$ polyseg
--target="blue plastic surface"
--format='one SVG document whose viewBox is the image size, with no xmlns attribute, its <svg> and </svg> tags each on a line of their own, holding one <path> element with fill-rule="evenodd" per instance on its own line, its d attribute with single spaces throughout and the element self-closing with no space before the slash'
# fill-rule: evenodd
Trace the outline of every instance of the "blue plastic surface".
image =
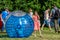
<svg viewBox="0 0 60 40">
<path fill-rule="evenodd" d="M 19 16 L 19 17 L 12 15 L 7 19 L 6 23 L 5 27 L 6 25 L 6 31 L 9 37 L 14 38 L 20 38 L 29 37 L 32 33 L 34 30 L 34 23 L 31 17 L 27 14 L 23 15 L 25 16 Z"/>
</svg>

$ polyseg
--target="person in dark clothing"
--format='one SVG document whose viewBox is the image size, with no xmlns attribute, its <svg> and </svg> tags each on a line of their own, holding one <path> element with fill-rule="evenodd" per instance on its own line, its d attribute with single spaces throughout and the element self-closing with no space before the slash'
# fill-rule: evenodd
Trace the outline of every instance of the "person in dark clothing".
<svg viewBox="0 0 60 40">
<path fill-rule="evenodd" d="M 54 26 L 55 32 L 58 32 L 59 30 L 59 25 L 58 21 L 59 15 L 59 10 L 55 5 L 51 6 L 54 8 L 51 10 L 51 14 L 50 15 L 52 18 L 54 22 Z"/>
</svg>

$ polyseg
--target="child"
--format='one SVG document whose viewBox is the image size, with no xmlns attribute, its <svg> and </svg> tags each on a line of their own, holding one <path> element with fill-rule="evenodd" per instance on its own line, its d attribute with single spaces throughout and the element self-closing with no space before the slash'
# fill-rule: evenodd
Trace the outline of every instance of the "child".
<svg viewBox="0 0 60 40">
<path fill-rule="evenodd" d="M 29 10 L 29 14 L 32 19 L 33 13 L 31 7 Z"/>
<path fill-rule="evenodd" d="M 41 37 L 40 25 L 40 19 L 39 21 L 40 18 L 36 10 L 33 16 L 34 24 L 34 29 L 35 35 L 34 35 L 36 38 L 36 32 L 39 31 Z"/>
</svg>

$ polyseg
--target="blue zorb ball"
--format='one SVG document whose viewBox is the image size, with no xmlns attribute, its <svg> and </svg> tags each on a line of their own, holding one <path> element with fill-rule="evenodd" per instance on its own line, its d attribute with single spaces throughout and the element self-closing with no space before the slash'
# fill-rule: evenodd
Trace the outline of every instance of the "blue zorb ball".
<svg viewBox="0 0 60 40">
<path fill-rule="evenodd" d="M 6 25 L 5 23 L 7 35 L 12 38 L 18 38 L 29 37 L 32 33 L 34 30 L 34 23 L 32 19 L 29 15 L 24 12 L 20 11 L 15 11 L 11 13 L 10 13 L 6 20 Z"/>
</svg>

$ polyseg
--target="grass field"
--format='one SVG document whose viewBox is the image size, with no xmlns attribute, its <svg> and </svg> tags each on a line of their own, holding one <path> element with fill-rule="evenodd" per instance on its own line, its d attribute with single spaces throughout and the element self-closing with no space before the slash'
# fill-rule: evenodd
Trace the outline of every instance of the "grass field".
<svg viewBox="0 0 60 40">
<path fill-rule="evenodd" d="M 51 31 L 49 31 L 46 27 L 43 32 L 42 30 L 42 33 L 43 37 L 40 37 L 39 33 L 37 31 L 37 37 L 34 37 L 32 34 L 30 37 L 26 38 L 9 38 L 6 33 L 0 33 L 0 40 L 60 40 L 60 32 L 59 34 L 54 32 L 54 29 L 51 33 Z"/>
</svg>

